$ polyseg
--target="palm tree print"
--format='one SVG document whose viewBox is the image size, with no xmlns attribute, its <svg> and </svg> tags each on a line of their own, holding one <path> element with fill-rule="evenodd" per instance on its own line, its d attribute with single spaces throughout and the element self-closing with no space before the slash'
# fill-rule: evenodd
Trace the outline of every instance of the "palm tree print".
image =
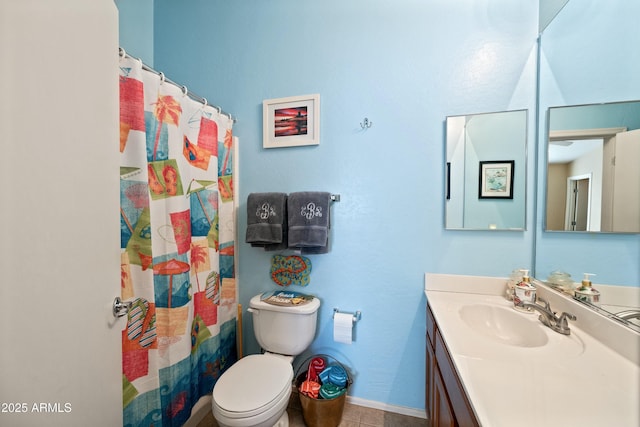
<svg viewBox="0 0 640 427">
<path fill-rule="evenodd" d="M 154 115 L 158 121 L 158 126 L 156 132 L 154 144 L 153 159 L 155 162 L 163 122 L 164 123 L 178 125 L 180 116 L 182 112 L 182 109 L 180 105 L 173 97 L 168 95 L 166 96 L 159 95 L 154 109 Z"/>
<path fill-rule="evenodd" d="M 196 277 L 198 292 L 200 292 L 200 288 L 198 274 L 198 267 L 203 263 L 207 261 L 207 248 L 193 243 L 191 245 L 191 257 L 190 261 L 191 265 Z"/>
</svg>

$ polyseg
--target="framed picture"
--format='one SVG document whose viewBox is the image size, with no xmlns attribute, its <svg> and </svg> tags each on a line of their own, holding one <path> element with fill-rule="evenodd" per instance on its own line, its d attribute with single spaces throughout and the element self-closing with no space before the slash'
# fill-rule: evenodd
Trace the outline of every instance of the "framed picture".
<svg viewBox="0 0 640 427">
<path fill-rule="evenodd" d="M 506 161 L 479 161 L 479 199 L 513 199 L 514 160 Z"/>
<path fill-rule="evenodd" d="M 320 137 L 320 94 L 263 100 L 263 148 L 274 148 L 311 145 L 319 145 Z"/>
<path fill-rule="evenodd" d="M 446 175 L 445 179 L 446 181 L 445 188 L 446 196 L 446 200 L 450 200 L 451 195 L 450 190 L 451 169 L 451 162 L 446 162 Z"/>
</svg>

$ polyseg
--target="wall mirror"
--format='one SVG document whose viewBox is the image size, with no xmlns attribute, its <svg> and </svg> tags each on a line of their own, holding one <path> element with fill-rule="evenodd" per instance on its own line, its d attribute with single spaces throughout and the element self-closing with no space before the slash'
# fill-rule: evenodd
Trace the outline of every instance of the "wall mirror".
<svg viewBox="0 0 640 427">
<path fill-rule="evenodd" d="M 640 233 L 640 133 L 640 102 L 636 101 L 549 108 L 548 118 L 546 224 L 546 231 L 575 231 L 598 232 Z"/>
<path fill-rule="evenodd" d="M 452 116 L 446 117 L 445 220 L 445 228 L 461 230 L 524 230 L 526 222 L 526 156 L 527 134 L 527 110 L 510 111 Z"/>
<path fill-rule="evenodd" d="M 587 134 L 595 129 L 624 127 L 629 131 L 635 128 L 626 117 L 625 123 L 603 122 L 604 118 L 618 109 L 637 108 L 636 100 L 640 100 L 640 73 L 637 72 L 640 56 L 630 53 L 628 47 L 640 44 L 640 31 L 637 23 L 640 12 L 640 3 L 636 2 L 631 9 L 628 0 L 611 0 L 604 2 L 593 0 L 540 0 L 552 6 L 561 6 L 540 35 L 538 47 L 538 123 L 537 166 L 536 225 L 534 272 L 537 278 L 545 281 L 554 270 L 569 272 L 574 281 L 580 281 L 584 272 L 595 273 L 594 284 L 601 293 L 601 307 L 595 310 L 609 317 L 627 309 L 637 310 L 640 303 L 640 235 L 637 231 L 605 231 L 602 227 L 602 217 L 608 215 L 601 204 L 592 209 L 600 209 L 600 230 L 596 231 L 596 227 L 584 232 L 565 232 L 567 173 L 563 173 L 561 183 L 554 186 L 551 168 L 547 177 L 547 165 L 556 163 L 555 154 L 549 151 L 594 144 L 604 152 L 604 142 L 587 142 L 592 136 Z M 613 194 L 612 189 L 596 188 L 594 171 L 590 176 L 592 194 L 590 204 L 610 198 Z M 595 222 L 598 212 L 593 212 L 582 220 L 585 229 Z M 569 139 L 560 131 L 583 130 Z M 548 215 L 548 209 L 557 209 L 562 212 L 553 219 Z M 634 162 L 636 170 L 639 163 L 637 153 Z M 570 120 L 573 115 L 575 122 L 563 125 Z M 628 160 L 618 157 L 615 162 Z M 576 176 L 590 174 L 575 172 Z M 626 114 L 639 114 L 629 110 Z"/>
</svg>

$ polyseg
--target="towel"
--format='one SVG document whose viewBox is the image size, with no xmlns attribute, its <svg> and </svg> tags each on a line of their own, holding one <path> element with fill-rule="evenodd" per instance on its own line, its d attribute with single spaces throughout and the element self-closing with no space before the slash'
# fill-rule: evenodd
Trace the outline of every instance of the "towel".
<svg viewBox="0 0 640 427">
<path fill-rule="evenodd" d="M 245 241 L 253 246 L 262 247 L 266 249 L 276 249 L 280 246 L 286 249 L 286 223 L 287 219 L 286 210 L 286 203 L 287 197 L 285 193 L 250 193 L 247 199 L 247 228 Z"/>
<path fill-rule="evenodd" d="M 296 192 L 289 195 L 287 203 L 288 217 L 288 244 L 289 248 L 302 249 L 303 253 L 324 253 L 328 251 L 328 239 L 330 223 L 330 205 L 331 195 L 327 192 Z"/>
<path fill-rule="evenodd" d="M 343 367 L 339 365 L 333 364 L 327 367 L 318 375 L 320 380 L 322 384 L 332 384 L 339 387 L 346 387 L 348 381 L 348 377 L 347 373 Z"/>
<path fill-rule="evenodd" d="M 322 385 L 319 391 L 319 398 L 324 399 L 333 399 L 338 397 L 342 395 L 346 392 L 346 387 L 340 387 L 330 383 L 326 384 L 322 384 Z"/>
<path fill-rule="evenodd" d="M 321 384 L 313 381 L 303 381 L 299 388 L 299 392 L 311 398 L 316 399 L 318 398 L 319 392 L 321 388 Z"/>
<path fill-rule="evenodd" d="M 321 371 L 323 371 L 326 365 L 326 361 L 321 357 L 314 357 L 310 362 L 308 368 L 306 380 L 311 381 L 318 382 L 318 376 Z"/>
</svg>

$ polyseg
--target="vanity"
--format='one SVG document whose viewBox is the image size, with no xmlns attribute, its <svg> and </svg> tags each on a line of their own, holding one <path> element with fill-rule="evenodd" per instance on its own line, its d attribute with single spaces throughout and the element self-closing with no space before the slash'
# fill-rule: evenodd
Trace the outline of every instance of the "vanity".
<svg viewBox="0 0 640 427">
<path fill-rule="evenodd" d="M 581 304 L 536 283 L 539 293 L 558 314 L 565 311 L 575 315 L 578 320 L 569 322 L 570 334 L 564 335 L 553 331 L 538 320 L 538 313 L 526 313 L 514 310 L 512 302 L 504 297 L 506 278 L 436 274 L 427 273 L 425 277 L 426 311 L 426 405 L 430 426 L 547 426 L 640 426 L 640 333 L 598 314 Z"/>
</svg>

